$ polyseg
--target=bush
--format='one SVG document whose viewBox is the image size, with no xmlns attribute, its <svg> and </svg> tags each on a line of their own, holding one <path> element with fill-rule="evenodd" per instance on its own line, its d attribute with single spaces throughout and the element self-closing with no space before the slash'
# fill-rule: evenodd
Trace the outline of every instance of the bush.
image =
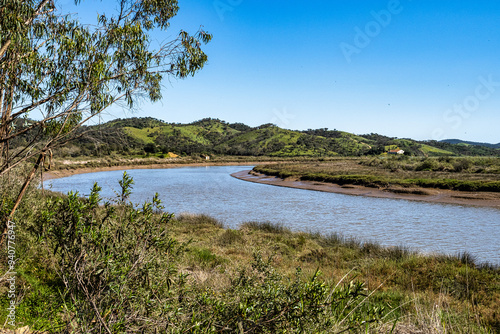
<svg viewBox="0 0 500 334">
<path fill-rule="evenodd" d="M 229 229 L 227 229 L 219 238 L 217 243 L 221 246 L 227 246 L 236 243 L 243 243 L 244 241 L 243 237 L 242 237 L 240 232 L 235 230 Z"/>
<path fill-rule="evenodd" d="M 232 280 L 231 285 L 224 293 L 223 298 L 209 290 L 203 291 L 196 300 L 185 306 L 187 313 L 192 315 L 189 320 L 193 333 L 227 332 L 232 333 L 308 333 L 332 331 L 347 332 L 356 332 L 361 329 L 368 330 L 372 324 L 377 324 L 389 311 L 381 303 L 373 304 L 366 302 L 366 290 L 363 283 L 352 282 L 331 288 L 319 279 L 321 274 L 318 270 L 309 280 L 304 282 L 300 268 L 296 271 L 295 279 L 286 279 L 276 272 L 270 264 L 271 258 L 266 261 L 259 254 L 255 254 L 251 269 L 241 270 L 238 276 Z"/>
<path fill-rule="evenodd" d="M 153 154 L 158 152 L 159 151 L 155 144 L 153 143 L 149 143 L 144 146 L 144 152 Z"/>
<path fill-rule="evenodd" d="M 427 158 L 429 159 L 426 159 L 416 166 L 415 169 L 417 171 L 433 171 L 438 169 L 438 164 L 437 160 L 431 158 Z"/>
<path fill-rule="evenodd" d="M 56 269 L 65 287 L 62 297 L 69 317 L 79 327 L 73 329 L 73 333 L 141 331 L 150 332 L 159 326 L 163 327 L 168 324 L 170 315 L 175 311 L 171 309 L 170 294 L 176 289 L 182 289 L 183 281 L 176 268 L 176 260 L 184 247 L 168 236 L 167 227 L 173 215 L 167 213 L 154 214 L 163 208 L 157 195 L 138 209 L 120 199 L 118 206 L 112 206 L 106 203 L 104 209 L 99 208 L 99 187 L 95 184 L 88 199 L 80 199 L 77 193 L 70 192 L 67 197 L 48 201 L 46 209 L 40 214 L 38 235 L 44 238 L 58 259 Z M 125 174 L 121 184 L 130 186 Z M 128 193 L 128 189 L 122 189 L 122 193 Z"/>
<path fill-rule="evenodd" d="M 463 159 L 458 159 L 453 163 L 453 167 L 455 172 L 461 172 L 466 171 L 470 169 L 472 165 L 472 163 L 469 159 L 465 158 L 461 158 Z"/>
</svg>

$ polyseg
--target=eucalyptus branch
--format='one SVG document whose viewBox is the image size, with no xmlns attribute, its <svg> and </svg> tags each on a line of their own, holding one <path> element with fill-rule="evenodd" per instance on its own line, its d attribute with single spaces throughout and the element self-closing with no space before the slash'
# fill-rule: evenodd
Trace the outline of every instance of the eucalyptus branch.
<svg viewBox="0 0 500 334">
<path fill-rule="evenodd" d="M 138 0 L 117 0 L 120 8 L 115 16 L 100 15 L 97 23 L 93 25 L 80 23 L 74 16 L 57 13 L 56 0 L 25 1 L 13 0 L 10 5 L 2 8 L 0 23 L 6 34 L 0 45 L 0 176 L 28 161 L 38 154 L 38 158 L 26 178 L 10 216 L 12 216 L 29 184 L 43 161 L 46 153 L 83 134 L 76 130 L 114 104 L 125 102 L 131 108 L 142 96 L 154 102 L 161 98 L 161 82 L 164 76 L 174 76 L 182 78 L 201 69 L 207 60 L 199 45 L 208 42 L 211 36 L 203 32 L 193 37 L 181 30 L 178 37 L 161 43 L 157 50 L 152 50 L 149 30 L 164 31 L 169 25 L 169 20 L 176 15 L 178 8 L 177 0 L 142 1 Z M 33 112 L 41 112 L 41 119 L 27 121 L 23 126 L 15 127 L 22 117 L 26 117 Z M 9 155 L 9 146 L 18 137 L 25 137 L 27 143 L 14 149 L 13 155 Z"/>
<path fill-rule="evenodd" d="M 48 4 L 49 0 L 43 0 L 39 5 L 37 9 L 32 17 L 25 21 L 25 25 L 30 25 L 36 17 L 40 15 L 43 8 Z M 5 42 L 5 43 L 0 49 L 0 59 L 3 57 L 11 43 L 12 43 L 12 40 L 10 39 Z"/>
</svg>

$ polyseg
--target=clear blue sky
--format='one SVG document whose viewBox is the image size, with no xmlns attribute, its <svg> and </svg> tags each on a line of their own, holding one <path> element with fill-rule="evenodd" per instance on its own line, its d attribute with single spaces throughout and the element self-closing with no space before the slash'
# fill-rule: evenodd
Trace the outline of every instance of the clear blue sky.
<svg viewBox="0 0 500 334">
<path fill-rule="evenodd" d="M 180 10 L 169 31 L 155 38 L 163 40 L 176 36 L 181 28 L 193 34 L 201 25 L 215 37 L 205 48 L 209 61 L 205 68 L 194 77 L 183 80 L 165 80 L 163 101 L 155 104 L 144 103 L 135 115 L 113 108 L 112 117 L 151 116 L 170 122 L 188 123 L 206 117 L 218 118 L 230 122 L 242 122 L 252 126 L 271 122 L 288 129 L 329 128 L 361 134 L 373 132 L 396 137 L 404 137 L 422 140 L 451 138 L 498 143 L 500 137 L 500 1 L 420 0 L 326 0 L 322 1 L 268 0 L 179 0 Z M 98 12 L 113 1 L 86 0 L 77 9 L 81 15 Z"/>
</svg>

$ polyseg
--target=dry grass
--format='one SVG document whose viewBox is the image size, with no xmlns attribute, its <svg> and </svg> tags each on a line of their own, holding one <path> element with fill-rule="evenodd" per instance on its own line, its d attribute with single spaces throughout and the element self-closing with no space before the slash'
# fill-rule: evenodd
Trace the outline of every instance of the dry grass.
<svg viewBox="0 0 500 334">
<path fill-rule="evenodd" d="M 233 277 L 239 269 L 249 266 L 256 252 L 272 260 L 272 266 L 290 278 L 299 266 L 306 275 L 312 275 L 319 268 L 326 283 L 334 285 L 341 281 L 348 281 L 356 278 L 362 280 L 370 290 L 376 290 L 372 300 L 384 301 L 396 308 L 400 320 L 393 333 L 481 333 L 481 325 L 499 326 L 500 318 L 497 309 L 500 304 L 500 269 L 476 266 L 467 254 L 456 256 L 423 256 L 401 247 L 386 248 L 372 243 L 363 243 L 358 240 L 337 234 L 323 236 L 319 234 L 293 233 L 281 225 L 274 225 L 268 222 L 263 223 L 251 222 L 242 225 L 239 230 L 225 230 L 216 222 L 204 216 L 182 216 L 171 227 L 173 235 L 183 241 L 191 241 L 187 257 L 204 249 L 214 256 L 212 265 L 208 265 L 201 260 L 194 261 L 191 257 L 185 262 L 190 264 L 182 270 L 189 273 L 194 281 L 207 287 L 222 288 L 229 284 L 228 277 Z M 392 323 L 385 325 L 388 333 L 392 327 Z"/>
</svg>

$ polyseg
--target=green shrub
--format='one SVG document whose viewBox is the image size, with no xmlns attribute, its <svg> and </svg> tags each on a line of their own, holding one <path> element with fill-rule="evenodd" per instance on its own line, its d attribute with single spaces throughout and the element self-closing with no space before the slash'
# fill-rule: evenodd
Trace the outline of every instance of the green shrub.
<svg viewBox="0 0 500 334">
<path fill-rule="evenodd" d="M 99 208 L 100 198 L 99 194 L 100 188 L 95 184 L 88 199 L 80 199 L 77 193 L 70 192 L 66 198 L 49 199 L 46 208 L 40 215 L 39 220 L 40 224 L 35 232 L 53 249 L 57 260 L 56 270 L 64 282 L 64 289 L 61 293 L 69 319 L 73 319 L 78 328 L 73 328 L 73 333 L 141 331 L 149 332 L 154 328 L 166 325 L 170 308 L 169 295 L 176 288 L 182 288 L 182 282 L 176 268 L 176 260 L 184 248 L 168 235 L 167 227 L 173 215 L 167 213 L 155 214 L 156 211 L 163 209 L 157 195 L 139 209 L 135 209 L 132 204 L 123 202 L 124 194 L 129 194 L 131 181 L 125 173 L 121 183 L 120 205 L 115 207 L 106 203 L 104 209 Z"/>
<path fill-rule="evenodd" d="M 235 243 L 241 243 L 245 242 L 239 231 L 230 229 L 227 229 L 218 239 L 218 244 L 221 246 L 226 246 L 231 245 Z"/>
<path fill-rule="evenodd" d="M 461 172 L 466 171 L 470 169 L 472 165 L 472 162 L 467 158 L 463 158 L 459 159 L 456 159 L 454 163 L 453 162 L 454 171 L 457 172 Z"/>
<path fill-rule="evenodd" d="M 438 165 L 439 165 L 436 159 L 431 158 L 427 158 L 429 159 L 426 159 L 416 166 L 415 169 L 417 171 L 433 171 L 438 169 Z"/>
<path fill-rule="evenodd" d="M 363 283 L 354 281 L 346 284 L 340 284 L 333 289 L 319 279 L 321 274 L 318 270 L 309 280 L 304 281 L 300 269 L 296 271 L 295 279 L 286 279 L 276 272 L 270 264 L 272 259 L 265 261 L 256 253 L 251 269 L 241 270 L 238 276 L 232 280 L 230 287 L 223 292 L 223 298 L 209 289 L 199 294 L 197 300 L 184 306 L 191 316 L 189 320 L 192 333 L 213 333 L 217 332 L 240 333 L 282 333 L 357 332 L 362 329 L 368 331 L 372 326 L 376 327 L 389 310 L 385 303 L 368 303 L 366 291 Z"/>
</svg>

